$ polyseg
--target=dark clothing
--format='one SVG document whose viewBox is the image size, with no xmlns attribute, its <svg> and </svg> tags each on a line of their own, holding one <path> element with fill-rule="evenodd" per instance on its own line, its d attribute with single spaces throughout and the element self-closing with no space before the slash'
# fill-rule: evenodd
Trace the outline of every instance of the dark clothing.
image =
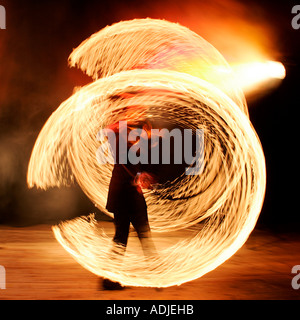
<svg viewBox="0 0 300 320">
<path fill-rule="evenodd" d="M 132 165 L 127 160 L 127 164 L 122 164 L 118 163 L 119 157 L 119 143 L 121 138 L 117 134 L 116 145 L 116 152 L 115 163 L 109 187 L 106 209 L 114 214 L 115 233 L 114 242 L 125 247 L 127 246 L 130 224 L 131 222 L 135 229 L 142 244 L 144 250 L 153 253 L 154 251 L 154 246 L 151 240 L 143 241 L 150 236 L 150 230 L 147 213 L 147 207 L 141 188 L 135 183 L 135 179 L 140 167 L 139 165 Z"/>
<path fill-rule="evenodd" d="M 110 182 L 107 202 L 106 209 L 113 213 L 122 211 L 126 210 L 130 211 L 135 212 L 147 211 L 147 207 L 141 188 L 137 185 L 135 185 L 135 178 L 138 171 L 138 167 L 133 165 L 129 165 L 115 164 Z"/>
<path fill-rule="evenodd" d="M 150 228 L 148 220 L 147 212 L 146 210 L 136 211 L 127 211 L 126 208 L 121 211 L 116 211 L 114 215 L 115 219 L 115 235 L 113 241 L 116 243 L 125 247 L 127 246 L 130 224 L 131 222 L 135 229 L 140 240 L 143 241 L 143 239 L 148 238 L 150 232 Z"/>
<path fill-rule="evenodd" d="M 135 176 L 135 172 L 134 168 L 130 168 L 130 172 L 128 167 L 134 167 L 136 166 L 131 166 L 116 164 L 113 169 L 112 176 L 110 183 L 107 204 L 107 210 L 114 213 L 115 233 L 114 242 L 125 247 L 127 246 L 130 226 L 131 222 L 136 231 L 140 240 L 149 236 L 150 229 L 148 220 L 146 203 L 140 187 L 134 183 Z"/>
</svg>

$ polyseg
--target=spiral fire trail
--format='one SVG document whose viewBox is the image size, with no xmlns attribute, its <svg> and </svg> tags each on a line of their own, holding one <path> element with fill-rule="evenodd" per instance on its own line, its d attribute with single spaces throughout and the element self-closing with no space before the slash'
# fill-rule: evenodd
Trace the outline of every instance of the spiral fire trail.
<svg viewBox="0 0 300 320">
<path fill-rule="evenodd" d="M 91 83 L 78 90 L 53 113 L 40 133 L 33 150 L 28 169 L 28 185 L 45 189 L 70 184 L 76 181 L 91 200 L 99 209 L 109 215 L 105 208 L 107 194 L 113 166 L 109 164 L 98 164 L 96 154 L 102 142 L 96 139 L 99 130 L 127 117 L 131 119 L 150 119 L 155 122 L 167 117 L 171 124 L 191 129 L 202 129 L 204 133 L 204 168 L 200 175 L 190 176 L 183 174 L 175 179 L 156 186 L 152 191 L 145 194 L 151 228 L 163 240 L 157 244 L 158 256 L 146 260 L 134 246 L 129 246 L 123 259 L 111 259 L 111 240 L 103 229 L 99 229 L 93 216 L 78 218 L 53 227 L 54 235 L 61 244 L 81 265 L 97 275 L 118 281 L 124 285 L 163 287 L 180 284 L 198 278 L 221 264 L 230 257 L 244 244 L 255 225 L 263 204 L 266 182 L 265 161 L 263 151 L 257 135 L 250 122 L 244 95 L 240 89 L 229 85 L 234 76 L 229 66 L 219 52 L 202 38 L 183 26 L 162 20 L 142 19 L 117 23 L 98 32 L 81 44 L 70 56 L 70 64 L 78 66 L 95 80 Z M 160 243 L 179 229 L 183 237 L 166 247 Z M 133 106 L 139 106 L 132 109 L 129 115 L 124 111 Z"/>
</svg>

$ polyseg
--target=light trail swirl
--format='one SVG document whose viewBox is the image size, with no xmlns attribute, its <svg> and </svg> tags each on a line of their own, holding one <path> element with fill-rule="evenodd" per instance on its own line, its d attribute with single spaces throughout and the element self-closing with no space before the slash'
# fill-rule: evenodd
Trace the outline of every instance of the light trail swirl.
<svg viewBox="0 0 300 320">
<path fill-rule="evenodd" d="M 99 209 L 109 215 L 105 207 L 112 168 L 111 164 L 98 164 L 96 157 L 97 150 L 103 141 L 96 138 L 100 129 L 125 118 L 136 119 L 150 119 L 155 122 L 167 117 L 169 124 L 192 129 L 202 129 L 204 133 L 204 168 L 201 174 L 196 176 L 181 175 L 173 180 L 158 185 L 151 191 L 145 194 L 150 222 L 158 252 L 157 256 L 145 259 L 136 245 L 129 245 L 123 259 L 112 258 L 110 251 L 113 240 L 98 225 L 93 216 L 77 218 L 53 227 L 56 239 L 81 265 L 97 275 L 117 281 L 124 285 L 158 287 L 177 285 L 198 278 L 217 267 L 234 254 L 245 242 L 255 226 L 263 204 L 266 182 L 266 172 L 264 154 L 258 137 L 249 120 L 246 102 L 240 89 L 227 86 L 233 76 L 229 66 L 217 50 L 203 39 L 185 27 L 165 21 L 148 19 L 121 22 L 98 32 L 74 50 L 70 57 L 70 64 L 77 66 L 94 78 L 93 82 L 79 89 L 52 114 L 39 135 L 33 150 L 28 169 L 28 185 L 45 189 L 70 184 L 76 181 L 91 200 Z"/>
</svg>

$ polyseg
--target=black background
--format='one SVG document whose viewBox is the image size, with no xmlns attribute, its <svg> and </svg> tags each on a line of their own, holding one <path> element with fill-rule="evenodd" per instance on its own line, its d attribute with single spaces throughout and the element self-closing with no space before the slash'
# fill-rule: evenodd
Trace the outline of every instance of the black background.
<svg viewBox="0 0 300 320">
<path fill-rule="evenodd" d="M 78 70 L 68 68 L 67 59 L 73 48 L 77 47 L 83 40 L 107 25 L 123 20 L 148 17 L 157 18 L 170 18 L 165 12 L 182 10 L 182 16 L 174 16 L 172 21 L 184 24 L 187 20 L 184 16 L 184 9 L 190 1 L 124 1 L 118 0 L 96 1 L 92 0 L 80 1 L 63 0 L 57 1 L 10 0 L 0 2 L 6 9 L 7 19 L 7 30 L 0 30 L 0 199 L 0 223 L 21 226 L 42 223 L 52 223 L 97 211 L 77 186 L 67 189 L 55 189 L 47 191 L 29 190 L 26 184 L 26 171 L 32 148 L 36 138 L 44 123 L 56 108 L 71 95 L 75 86 L 87 84 L 92 80 Z M 267 169 L 267 190 L 263 209 L 257 225 L 279 231 L 292 230 L 298 232 L 300 224 L 300 214 L 296 202 L 298 198 L 298 156 L 298 109 L 300 96 L 299 92 L 300 30 L 294 30 L 291 25 L 291 9 L 298 2 L 290 1 L 250 1 L 240 1 L 251 16 L 252 8 L 259 8 L 260 18 L 276 33 L 276 41 L 274 45 L 287 72 L 286 78 L 278 88 L 257 99 L 248 99 L 250 118 L 261 140 L 266 157 Z M 204 2 L 195 0 L 191 2 L 196 6 Z M 216 6 L 220 5 L 221 1 L 216 1 Z M 200 34 L 210 41 L 209 37 Z"/>
</svg>

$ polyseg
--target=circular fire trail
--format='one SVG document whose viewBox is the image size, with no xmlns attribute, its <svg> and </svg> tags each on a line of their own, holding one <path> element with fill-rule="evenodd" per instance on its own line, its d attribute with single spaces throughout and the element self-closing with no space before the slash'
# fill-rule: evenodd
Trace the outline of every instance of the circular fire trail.
<svg viewBox="0 0 300 320">
<path fill-rule="evenodd" d="M 226 61 L 216 49 L 202 38 L 185 27 L 162 20 L 142 19 L 122 22 L 105 28 L 84 41 L 70 56 L 70 65 L 77 66 L 93 78 L 93 82 L 79 89 L 52 114 L 39 135 L 33 150 L 28 169 L 28 185 L 46 189 L 70 184 L 76 181 L 91 200 L 99 209 L 109 215 L 105 208 L 113 164 L 98 164 L 96 154 L 103 141 L 96 136 L 99 130 L 122 119 L 150 119 L 157 122 L 166 117 L 172 125 L 193 129 L 202 129 L 204 133 L 204 167 L 200 175 L 181 175 L 174 179 L 157 185 L 145 195 L 151 229 L 157 236 L 157 256 L 145 259 L 137 246 L 129 245 L 123 259 L 111 258 L 112 239 L 98 225 L 93 215 L 64 222 L 53 228 L 56 239 L 81 265 L 97 275 L 119 282 L 124 285 L 158 287 L 178 285 L 197 278 L 212 270 L 229 258 L 244 244 L 255 225 L 263 204 L 266 182 L 265 161 L 263 151 L 257 135 L 250 122 L 244 95 L 240 89 L 229 86 L 234 75 Z"/>
</svg>

